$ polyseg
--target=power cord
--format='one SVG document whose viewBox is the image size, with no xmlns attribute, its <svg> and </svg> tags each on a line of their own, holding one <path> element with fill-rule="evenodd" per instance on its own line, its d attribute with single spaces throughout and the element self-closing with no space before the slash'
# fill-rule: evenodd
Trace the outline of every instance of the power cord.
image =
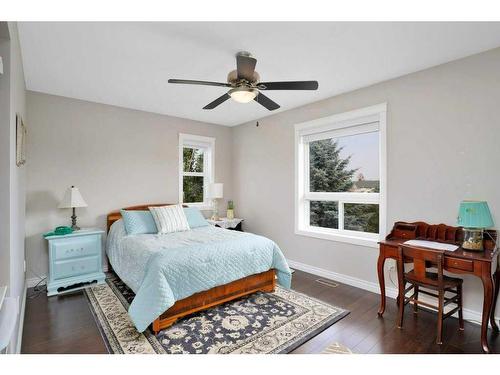
<svg viewBox="0 0 500 375">
<path fill-rule="evenodd" d="M 43 277 L 41 276 L 36 272 L 31 269 L 30 268 L 30 272 L 34 274 L 39 280 L 35 286 L 34 286 L 31 294 L 27 295 L 28 300 L 29 299 L 34 299 L 40 296 L 41 294 L 46 292 L 46 284 L 47 283 L 43 284 L 42 283 L 47 280 L 47 277 Z"/>
<path fill-rule="evenodd" d="M 396 267 L 395 265 L 391 265 L 389 269 L 389 277 L 390 281 L 397 290 L 398 286 L 393 279 L 392 275 L 394 274 L 392 273 L 396 273 Z"/>
</svg>

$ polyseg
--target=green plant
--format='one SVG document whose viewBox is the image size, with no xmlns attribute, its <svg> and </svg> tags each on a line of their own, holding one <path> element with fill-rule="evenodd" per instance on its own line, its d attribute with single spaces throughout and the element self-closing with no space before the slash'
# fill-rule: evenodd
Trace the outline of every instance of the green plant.
<svg viewBox="0 0 500 375">
<path fill-rule="evenodd" d="M 229 200 L 227 205 L 227 209 L 231 210 L 234 209 L 234 202 L 231 200 Z"/>
</svg>

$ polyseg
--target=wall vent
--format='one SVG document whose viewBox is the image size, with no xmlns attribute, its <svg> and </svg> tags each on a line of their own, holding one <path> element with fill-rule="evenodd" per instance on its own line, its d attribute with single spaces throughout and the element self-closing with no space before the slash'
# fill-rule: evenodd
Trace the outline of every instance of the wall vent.
<svg viewBox="0 0 500 375">
<path fill-rule="evenodd" d="M 334 288 L 338 286 L 339 284 L 336 283 L 331 280 L 325 279 L 317 279 L 315 281 L 321 284 Z"/>
</svg>

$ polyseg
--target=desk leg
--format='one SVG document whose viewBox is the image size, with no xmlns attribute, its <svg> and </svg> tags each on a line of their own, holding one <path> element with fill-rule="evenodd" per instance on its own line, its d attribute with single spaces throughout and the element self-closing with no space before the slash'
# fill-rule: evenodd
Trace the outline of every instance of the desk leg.
<svg viewBox="0 0 500 375">
<path fill-rule="evenodd" d="M 385 282 L 384 269 L 385 259 L 386 259 L 383 253 L 382 252 L 379 256 L 377 264 L 377 268 L 379 284 L 381 293 L 381 302 L 378 313 L 379 316 L 382 316 L 385 310 L 386 299 L 385 288 Z"/>
<path fill-rule="evenodd" d="M 490 323 L 494 332 L 499 332 L 499 328 L 496 322 L 495 321 L 495 310 L 499 292 L 500 283 L 500 279 L 499 270 L 496 270 L 494 274 L 493 273 L 494 290 L 494 294 L 492 303 L 490 319 Z"/>
<path fill-rule="evenodd" d="M 484 290 L 483 309 L 482 313 L 481 336 L 481 342 L 482 348 L 485 353 L 491 353 L 487 338 L 488 329 L 488 325 L 492 308 L 492 303 L 494 295 L 494 285 L 493 280 L 491 274 L 488 270 L 484 269 L 483 274 L 481 278 L 482 280 Z"/>
</svg>

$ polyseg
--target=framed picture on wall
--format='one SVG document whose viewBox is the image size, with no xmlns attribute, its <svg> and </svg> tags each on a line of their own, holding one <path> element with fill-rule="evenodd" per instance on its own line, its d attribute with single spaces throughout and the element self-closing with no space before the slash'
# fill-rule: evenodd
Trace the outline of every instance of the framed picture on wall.
<svg viewBox="0 0 500 375">
<path fill-rule="evenodd" d="M 26 161 L 26 134 L 27 132 L 21 116 L 18 114 L 16 114 L 16 164 L 18 167 L 23 165 Z"/>
</svg>

